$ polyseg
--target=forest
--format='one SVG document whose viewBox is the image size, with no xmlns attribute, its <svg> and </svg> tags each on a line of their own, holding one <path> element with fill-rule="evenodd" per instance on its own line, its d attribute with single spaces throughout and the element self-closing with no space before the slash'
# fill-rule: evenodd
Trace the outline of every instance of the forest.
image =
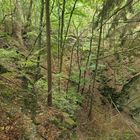
<svg viewBox="0 0 140 140">
<path fill-rule="evenodd" d="M 140 0 L 0 0 L 0 140 L 140 140 L 140 47 Z"/>
</svg>

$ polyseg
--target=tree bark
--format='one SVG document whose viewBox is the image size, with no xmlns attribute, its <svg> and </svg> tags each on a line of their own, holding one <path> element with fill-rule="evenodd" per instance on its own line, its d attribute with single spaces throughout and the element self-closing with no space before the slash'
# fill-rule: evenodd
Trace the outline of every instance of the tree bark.
<svg viewBox="0 0 140 140">
<path fill-rule="evenodd" d="M 52 77 L 51 62 L 51 42 L 50 27 L 51 29 L 50 22 L 50 0 L 46 0 L 45 3 L 46 1 L 46 35 L 47 49 L 47 65 L 48 71 L 47 69 L 48 83 L 48 106 L 52 106 Z"/>
</svg>

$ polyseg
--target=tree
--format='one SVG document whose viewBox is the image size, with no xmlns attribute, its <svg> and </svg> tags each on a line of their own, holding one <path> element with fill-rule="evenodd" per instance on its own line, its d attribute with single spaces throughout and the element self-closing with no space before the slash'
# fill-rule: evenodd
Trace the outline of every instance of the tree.
<svg viewBox="0 0 140 140">
<path fill-rule="evenodd" d="M 50 22 L 50 1 L 48 0 L 44 1 L 46 2 L 46 35 L 47 49 L 47 69 L 48 83 L 48 106 L 51 106 L 52 104 L 52 77 L 51 62 L 51 40 L 50 27 L 51 29 Z"/>
</svg>

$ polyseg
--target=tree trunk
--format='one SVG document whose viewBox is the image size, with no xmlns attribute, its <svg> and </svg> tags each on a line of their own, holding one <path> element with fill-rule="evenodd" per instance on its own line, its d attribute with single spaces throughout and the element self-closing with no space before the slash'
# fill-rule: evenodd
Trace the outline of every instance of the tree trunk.
<svg viewBox="0 0 140 140">
<path fill-rule="evenodd" d="M 32 10 L 33 4 L 33 0 L 30 0 L 29 11 L 28 10 L 27 21 L 27 28 L 29 26 L 30 28 L 31 22 Z"/>
<path fill-rule="evenodd" d="M 13 31 L 13 35 L 17 40 L 19 42 L 20 48 L 24 50 L 25 52 L 26 49 L 24 45 L 24 43 L 22 37 L 23 22 L 24 21 L 22 8 L 21 4 L 21 0 L 16 0 L 14 1 L 15 7 L 15 21 L 13 22 L 16 22 L 12 24 L 14 24 Z"/>
<path fill-rule="evenodd" d="M 41 9 L 40 14 L 40 18 L 39 31 L 38 44 L 38 49 L 39 51 L 42 47 L 42 36 L 43 24 L 44 10 L 44 0 L 41 0 L 41 7 L 40 7 Z M 36 75 L 35 79 L 36 81 L 39 80 L 40 76 L 40 70 L 41 72 L 40 67 L 40 55 L 41 57 L 40 51 L 37 58 L 37 64 Z"/>
<path fill-rule="evenodd" d="M 51 29 L 50 24 L 50 0 L 46 0 L 46 34 L 47 48 L 47 67 L 48 81 L 48 106 L 51 106 L 52 104 L 52 77 L 51 62 L 51 42 L 50 27 Z"/>
</svg>

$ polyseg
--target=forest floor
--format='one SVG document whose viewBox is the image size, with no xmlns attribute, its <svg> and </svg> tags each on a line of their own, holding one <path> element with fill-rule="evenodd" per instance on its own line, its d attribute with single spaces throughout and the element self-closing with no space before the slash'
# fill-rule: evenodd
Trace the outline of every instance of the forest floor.
<svg viewBox="0 0 140 140">
<path fill-rule="evenodd" d="M 111 104 L 106 100 L 106 103 L 101 101 L 101 98 L 103 98 L 98 92 L 94 101 L 94 108 L 92 114 L 92 118 L 89 120 L 87 116 L 88 112 L 87 105 L 83 105 L 85 106 L 78 112 L 78 117 L 77 122 L 78 120 L 77 135 L 77 139 L 80 140 L 139 140 L 140 138 L 140 131 L 133 119 L 129 116 L 127 112 L 120 112 L 117 108 L 113 108 Z"/>
</svg>

